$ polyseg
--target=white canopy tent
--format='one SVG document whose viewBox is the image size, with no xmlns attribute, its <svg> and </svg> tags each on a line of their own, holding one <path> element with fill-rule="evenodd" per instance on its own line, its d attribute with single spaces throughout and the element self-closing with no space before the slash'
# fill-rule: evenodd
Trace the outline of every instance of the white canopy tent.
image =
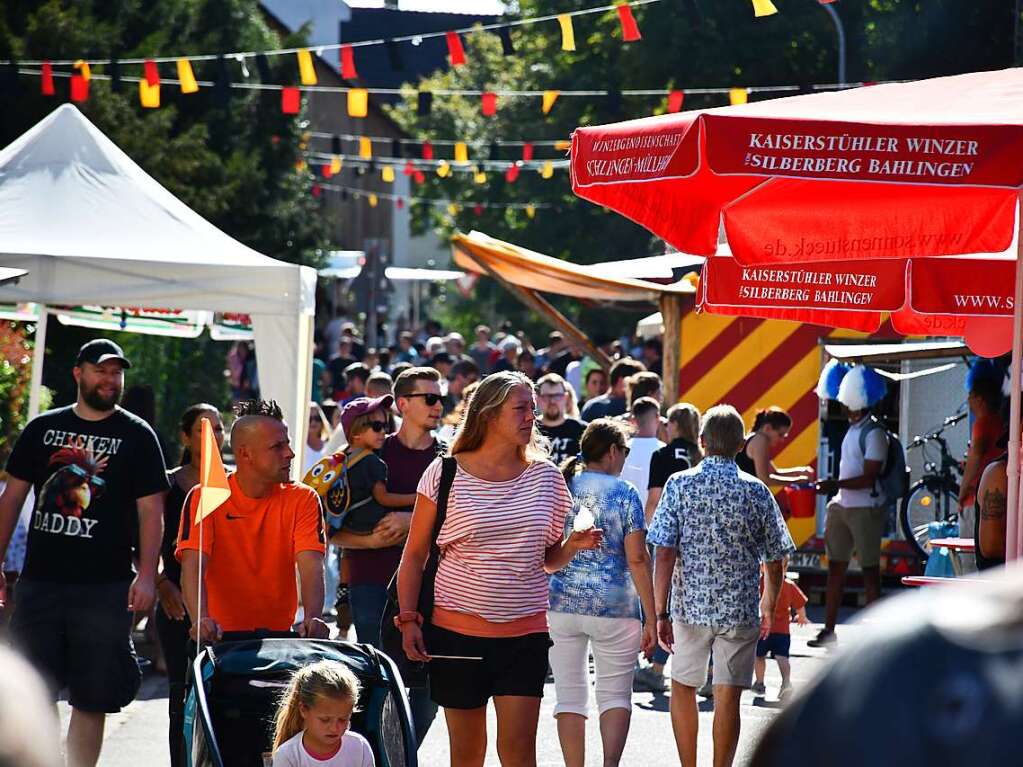
<svg viewBox="0 0 1023 767">
<path fill-rule="evenodd" d="M 29 270 L 17 284 L 0 287 L 0 302 L 144 307 L 246 313 L 252 316 L 261 393 L 278 401 L 292 430 L 292 443 L 298 453 L 302 447 L 309 400 L 316 273 L 312 268 L 285 263 L 260 254 L 220 231 L 163 188 L 71 105 L 66 103 L 0 152 L 0 266 Z M 37 411 L 47 313 L 41 312 L 33 374 L 32 413 Z"/>
</svg>

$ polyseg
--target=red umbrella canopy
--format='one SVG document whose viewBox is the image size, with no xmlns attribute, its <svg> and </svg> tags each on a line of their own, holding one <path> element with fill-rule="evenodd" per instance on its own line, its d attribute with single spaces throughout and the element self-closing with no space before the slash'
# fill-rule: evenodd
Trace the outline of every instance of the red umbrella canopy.
<svg viewBox="0 0 1023 767">
<path fill-rule="evenodd" d="M 720 223 L 740 264 L 920 257 L 1003 252 L 1010 246 L 1015 226 L 1016 191 L 1023 183 L 1023 69 L 1011 69 L 801 96 L 697 112 L 682 113 L 578 130 L 573 134 L 572 171 L 574 193 L 636 220 L 683 252 L 710 255 L 716 251 Z"/>
<path fill-rule="evenodd" d="M 710 258 L 701 292 L 703 307 L 712 312 L 787 319 L 862 330 L 875 330 L 889 311 L 896 329 L 906 334 L 964 335 L 976 352 L 995 354 L 1010 349 L 1017 192 L 1023 184 L 1023 68 L 793 97 L 576 130 L 573 136 L 572 171 L 575 194 L 636 220 L 683 252 L 712 256 L 722 228 L 734 259 Z"/>
</svg>

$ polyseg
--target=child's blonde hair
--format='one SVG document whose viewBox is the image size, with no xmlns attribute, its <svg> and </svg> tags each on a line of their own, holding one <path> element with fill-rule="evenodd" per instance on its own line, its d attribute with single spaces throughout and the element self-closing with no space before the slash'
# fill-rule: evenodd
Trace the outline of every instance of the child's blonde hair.
<svg viewBox="0 0 1023 767">
<path fill-rule="evenodd" d="M 293 675 L 288 686 L 280 699 L 276 716 L 273 749 L 275 751 L 288 740 L 304 729 L 300 706 L 312 707 L 320 697 L 325 697 L 352 701 L 354 710 L 358 703 L 360 691 L 358 679 L 348 667 L 337 661 L 323 660 L 297 670 Z"/>
</svg>

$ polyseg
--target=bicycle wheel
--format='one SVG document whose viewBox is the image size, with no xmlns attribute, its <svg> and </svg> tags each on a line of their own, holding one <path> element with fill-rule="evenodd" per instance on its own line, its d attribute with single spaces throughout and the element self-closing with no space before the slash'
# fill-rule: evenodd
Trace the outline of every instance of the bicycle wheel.
<svg viewBox="0 0 1023 767">
<path fill-rule="evenodd" d="M 923 558 L 930 555 L 929 537 L 929 527 L 931 522 L 946 520 L 953 516 L 957 510 L 958 498 L 949 488 L 943 488 L 941 484 L 932 479 L 924 478 L 915 483 L 900 504 L 900 523 L 904 536 Z"/>
</svg>

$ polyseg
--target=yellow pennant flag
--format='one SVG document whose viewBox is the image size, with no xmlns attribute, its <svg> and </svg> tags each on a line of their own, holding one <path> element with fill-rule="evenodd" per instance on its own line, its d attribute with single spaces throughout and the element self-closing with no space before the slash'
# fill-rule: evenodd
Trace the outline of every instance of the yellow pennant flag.
<svg viewBox="0 0 1023 767">
<path fill-rule="evenodd" d="M 371 193 L 368 198 L 368 202 L 371 207 L 377 207 L 378 203 L 378 197 L 375 193 Z"/>
<path fill-rule="evenodd" d="M 230 496 L 231 492 L 219 449 L 214 439 L 211 420 L 202 418 L 202 439 L 200 457 L 199 499 L 194 524 L 196 524 L 221 506 Z"/>
<path fill-rule="evenodd" d="M 317 79 L 311 55 L 307 49 L 302 49 L 296 52 L 298 61 L 300 76 L 301 85 L 317 85 Z"/>
<path fill-rule="evenodd" d="M 447 207 L 447 212 L 452 216 L 456 216 L 459 212 L 459 206 L 454 203 L 450 203 Z"/>
<path fill-rule="evenodd" d="M 341 171 L 342 167 L 342 159 L 340 156 L 334 155 L 331 160 L 330 167 L 332 175 L 335 175 Z"/>
<path fill-rule="evenodd" d="M 347 98 L 347 107 L 349 116 L 355 118 L 363 118 L 367 116 L 368 110 L 368 90 L 363 88 L 354 88 L 348 91 Z"/>
<path fill-rule="evenodd" d="M 395 181 L 395 174 L 393 166 L 389 165 L 384 165 L 381 170 L 381 176 L 383 181 L 390 183 Z"/>
<path fill-rule="evenodd" d="M 197 92 L 199 89 L 190 61 L 186 58 L 182 58 L 177 61 L 177 72 L 180 83 L 180 88 L 182 93 L 188 94 Z"/>
<path fill-rule="evenodd" d="M 748 101 L 748 92 L 746 88 L 731 88 L 729 91 L 729 99 L 731 105 L 737 105 L 746 104 Z"/>
<path fill-rule="evenodd" d="M 78 70 L 81 77 L 87 82 L 91 79 L 91 69 L 89 63 L 84 60 L 79 59 L 74 63 L 73 68 Z"/>
<path fill-rule="evenodd" d="M 359 157 L 363 159 L 372 159 L 372 143 L 370 137 L 359 137 Z"/>
<path fill-rule="evenodd" d="M 526 204 L 525 210 L 527 217 L 531 219 L 535 217 L 536 209 L 533 204 Z"/>
<path fill-rule="evenodd" d="M 139 80 L 139 93 L 141 106 L 145 108 L 159 108 L 160 104 L 160 84 L 150 86 L 144 77 Z"/>
<path fill-rule="evenodd" d="M 543 92 L 542 101 L 542 111 L 544 115 L 548 114 L 551 110 L 554 104 L 560 95 L 560 91 L 556 90 L 548 90 Z"/>
<path fill-rule="evenodd" d="M 565 140 L 559 140 L 554 144 L 556 151 L 566 151 L 570 150 L 571 146 L 571 141 Z"/>
<path fill-rule="evenodd" d="M 551 179 L 554 173 L 554 169 L 553 165 L 551 161 L 545 161 L 542 167 L 540 174 L 542 178 L 547 179 Z"/>
<path fill-rule="evenodd" d="M 454 146 L 454 161 L 460 163 L 467 163 L 469 159 L 468 154 L 467 146 L 465 142 L 457 142 Z"/>
<path fill-rule="evenodd" d="M 576 51 L 573 25 L 571 16 L 568 14 L 559 14 L 558 21 L 561 28 L 562 42 L 562 51 Z"/>
<path fill-rule="evenodd" d="M 445 160 L 441 160 L 436 169 L 437 175 L 442 178 L 445 178 L 450 175 L 451 171 L 451 165 Z"/>
<path fill-rule="evenodd" d="M 474 182 L 479 185 L 486 183 L 487 179 L 486 173 L 482 171 L 477 171 L 479 172 L 474 173 Z"/>
<path fill-rule="evenodd" d="M 752 0 L 755 17 L 761 17 L 776 14 L 778 11 L 772 0 Z"/>
</svg>

